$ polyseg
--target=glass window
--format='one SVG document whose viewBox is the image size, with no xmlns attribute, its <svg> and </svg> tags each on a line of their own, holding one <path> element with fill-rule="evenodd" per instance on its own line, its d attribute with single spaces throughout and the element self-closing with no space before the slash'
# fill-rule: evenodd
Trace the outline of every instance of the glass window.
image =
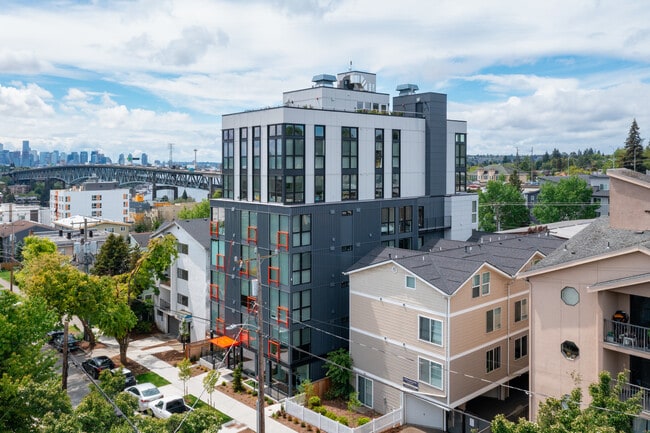
<svg viewBox="0 0 650 433">
<path fill-rule="evenodd" d="M 285 126 L 285 133 L 284 137 L 285 143 L 285 154 L 286 168 L 300 170 L 304 169 L 305 149 L 305 145 L 304 134 L 305 126 L 298 124 L 289 124 Z"/>
<path fill-rule="evenodd" d="M 383 169 L 384 149 L 384 129 L 375 129 L 375 169 Z"/>
<path fill-rule="evenodd" d="M 294 285 L 299 284 L 305 284 L 311 281 L 311 252 L 306 252 L 302 253 L 293 254 L 292 259 L 292 281 Z"/>
<path fill-rule="evenodd" d="M 373 407 L 373 399 L 372 401 L 373 393 L 373 381 L 365 377 L 359 375 L 357 382 L 357 388 L 358 398 L 361 403 L 365 406 L 371 408 Z"/>
<path fill-rule="evenodd" d="M 357 174 L 342 174 L 342 200 L 357 200 L 357 193 L 358 189 L 357 182 Z"/>
<path fill-rule="evenodd" d="M 289 226 L 289 215 L 270 214 L 270 220 L 269 241 L 271 245 L 279 247 L 281 246 L 286 249 L 288 248 L 289 244 L 289 235 L 290 231 Z"/>
<path fill-rule="evenodd" d="M 486 352 L 486 372 L 490 372 L 496 369 L 500 368 L 501 364 L 500 357 L 501 359 L 501 347 L 496 347 Z"/>
<path fill-rule="evenodd" d="M 579 349 L 577 345 L 572 341 L 565 340 L 561 345 L 561 351 L 565 358 L 572 360 L 576 359 L 579 355 Z"/>
<path fill-rule="evenodd" d="M 399 231 L 401 233 L 410 233 L 412 230 L 412 206 L 404 206 L 399 208 L 399 216 L 400 220 Z"/>
<path fill-rule="evenodd" d="M 321 175 L 315 175 L 314 180 L 314 191 L 315 195 L 314 198 L 315 202 L 321 202 L 325 201 L 325 176 Z"/>
<path fill-rule="evenodd" d="M 384 177 L 383 173 L 376 173 L 375 176 L 375 198 L 383 198 L 384 193 L 383 188 L 384 190 Z"/>
<path fill-rule="evenodd" d="M 515 302 L 515 322 L 517 322 L 525 320 L 528 318 L 528 313 L 527 298 L 522 299 L 522 300 Z"/>
<path fill-rule="evenodd" d="M 413 289 L 417 288 L 416 287 L 416 278 L 413 276 L 407 275 L 405 279 L 405 282 L 406 288 Z"/>
<path fill-rule="evenodd" d="M 180 268 L 177 268 L 177 278 L 183 280 L 188 280 L 188 271 L 184 269 Z"/>
<path fill-rule="evenodd" d="M 426 383 L 435 387 L 442 390 L 443 389 L 442 374 L 442 365 L 436 362 L 423 358 L 419 358 L 419 381 Z"/>
<path fill-rule="evenodd" d="M 342 160 L 342 169 L 356 169 L 358 165 L 358 128 L 352 127 L 342 127 L 342 150 L 341 154 Z"/>
<path fill-rule="evenodd" d="M 489 294 L 490 292 L 490 272 L 484 272 L 482 275 L 481 295 L 483 296 Z"/>
<path fill-rule="evenodd" d="M 177 244 L 178 253 L 181 254 L 187 255 L 188 253 L 188 244 L 180 243 Z"/>
<path fill-rule="evenodd" d="M 487 333 L 491 332 L 495 330 L 501 329 L 501 307 L 497 307 L 496 309 L 490 310 L 486 312 L 486 331 Z"/>
<path fill-rule="evenodd" d="M 314 153 L 315 157 L 314 162 L 314 169 L 319 170 L 325 169 L 325 154 L 326 150 L 325 133 L 325 126 L 321 125 L 314 125 Z"/>
<path fill-rule="evenodd" d="M 441 346 L 443 345 L 442 336 L 442 327 L 443 325 L 441 321 L 421 316 L 419 318 L 419 339 L 425 341 Z"/>
<path fill-rule="evenodd" d="M 528 336 L 526 335 L 520 338 L 516 339 L 515 340 L 515 357 L 514 355 L 515 360 L 522 358 L 527 356 L 528 346 Z"/>
<path fill-rule="evenodd" d="M 290 175 L 285 175 L 285 203 L 304 203 L 304 176 L 300 175 L 296 176 Z"/>
<path fill-rule="evenodd" d="M 292 244 L 294 247 L 301 246 L 306 246 L 311 244 L 311 214 L 305 214 L 303 215 L 297 215 L 293 216 L 292 231 Z"/>
<path fill-rule="evenodd" d="M 311 319 L 311 290 L 309 289 L 293 293 L 292 306 L 292 317 L 294 321 L 302 322 L 307 321 Z"/>
<path fill-rule="evenodd" d="M 381 208 L 381 234 L 384 235 L 391 234 L 395 234 L 395 208 Z"/>
<path fill-rule="evenodd" d="M 565 304 L 572 306 L 578 305 L 580 299 L 578 291 L 573 287 L 566 286 L 562 289 L 561 294 L 561 298 Z"/>
</svg>

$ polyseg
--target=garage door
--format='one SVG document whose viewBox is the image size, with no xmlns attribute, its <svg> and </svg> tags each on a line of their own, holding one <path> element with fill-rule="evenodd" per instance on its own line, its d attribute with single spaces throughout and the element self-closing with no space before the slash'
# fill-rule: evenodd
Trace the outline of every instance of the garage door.
<svg viewBox="0 0 650 433">
<path fill-rule="evenodd" d="M 179 334 L 180 324 L 179 320 L 174 317 L 175 316 L 169 315 L 168 318 L 168 334 L 169 334 L 177 338 Z"/>
<path fill-rule="evenodd" d="M 445 411 L 442 409 L 414 395 L 405 394 L 404 405 L 405 423 L 408 424 L 429 427 L 444 430 L 444 425 Z"/>
</svg>

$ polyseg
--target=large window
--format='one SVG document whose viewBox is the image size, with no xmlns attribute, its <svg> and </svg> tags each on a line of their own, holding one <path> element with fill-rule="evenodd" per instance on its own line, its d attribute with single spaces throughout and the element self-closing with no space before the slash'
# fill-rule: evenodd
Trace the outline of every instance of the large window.
<svg viewBox="0 0 650 433">
<path fill-rule="evenodd" d="M 293 284 L 305 284 L 311 281 L 311 252 L 305 252 L 303 253 L 299 253 L 293 254 L 292 259 L 292 280 Z"/>
<path fill-rule="evenodd" d="M 357 182 L 357 174 L 342 174 L 342 200 L 356 200 L 357 198 L 358 187 Z"/>
<path fill-rule="evenodd" d="M 305 214 L 303 215 L 297 215 L 293 216 L 292 231 L 292 244 L 294 247 L 303 246 L 307 246 L 311 244 L 311 214 Z"/>
<path fill-rule="evenodd" d="M 240 128 L 239 132 L 240 134 L 240 141 L 239 145 L 240 151 L 240 192 L 239 197 L 243 200 L 247 200 L 248 194 L 248 178 L 247 174 L 248 166 L 248 128 Z"/>
<path fill-rule="evenodd" d="M 290 232 L 289 223 L 289 215 L 270 214 L 270 219 L 269 242 L 272 246 L 275 246 L 280 249 L 288 250 L 290 240 L 289 236 Z"/>
<path fill-rule="evenodd" d="M 325 175 L 314 175 L 314 195 L 315 193 L 314 200 L 316 202 L 321 202 L 325 201 Z"/>
<path fill-rule="evenodd" d="M 285 149 L 285 167 L 288 169 L 304 170 L 305 148 L 305 126 L 298 124 L 286 124 L 284 133 Z"/>
<path fill-rule="evenodd" d="M 352 127 L 342 127 L 342 149 L 341 153 L 342 161 L 342 169 L 357 169 L 358 163 L 358 128 Z"/>
<path fill-rule="evenodd" d="M 285 203 L 304 203 L 304 176 L 300 175 L 285 175 Z"/>
<path fill-rule="evenodd" d="M 365 406 L 371 408 L 373 407 L 373 399 L 372 401 L 373 393 L 373 381 L 365 377 L 358 375 L 357 378 L 357 388 L 358 398 L 361 403 Z"/>
<path fill-rule="evenodd" d="M 525 335 L 520 338 L 516 339 L 515 340 L 515 352 L 514 359 L 517 360 L 521 358 L 526 357 L 528 353 L 528 337 L 529 336 Z"/>
<path fill-rule="evenodd" d="M 281 170 L 283 167 L 282 161 L 283 157 L 282 147 L 282 124 L 276 125 L 268 125 L 268 164 L 269 170 Z"/>
<path fill-rule="evenodd" d="M 307 321 L 311 319 L 311 289 L 301 291 L 292 293 L 292 317 L 294 321 L 302 322 Z"/>
<path fill-rule="evenodd" d="M 257 243 L 257 228 L 258 224 L 257 219 L 257 212 L 246 211 L 242 211 L 241 214 L 241 239 L 247 242 Z"/>
<path fill-rule="evenodd" d="M 501 329 L 501 307 L 497 307 L 497 308 L 490 310 L 486 312 L 486 333 L 492 332 L 495 330 Z"/>
<path fill-rule="evenodd" d="M 261 201 L 261 177 L 260 173 L 261 167 L 261 126 L 255 126 L 252 128 L 253 134 L 253 201 Z"/>
<path fill-rule="evenodd" d="M 441 321 L 421 316 L 419 318 L 419 339 L 425 341 L 441 346 L 443 343 L 442 339 L 443 331 L 442 327 L 443 325 Z"/>
<path fill-rule="evenodd" d="M 381 234 L 384 235 L 391 234 L 395 234 L 395 208 L 381 208 Z"/>
<path fill-rule="evenodd" d="M 177 278 L 183 280 L 188 280 L 188 271 L 184 269 L 180 268 L 177 268 Z"/>
<path fill-rule="evenodd" d="M 399 208 L 399 233 L 410 233 L 412 230 L 412 217 L 413 219 L 412 210 L 412 206 L 404 206 Z"/>
<path fill-rule="evenodd" d="M 325 126 L 321 125 L 315 125 L 314 130 L 314 166 L 315 170 L 325 169 L 325 157 L 326 151 L 325 130 Z"/>
<path fill-rule="evenodd" d="M 234 129 L 224 129 L 222 132 L 222 151 L 223 159 L 222 168 L 224 172 L 223 179 L 223 198 L 234 198 Z"/>
<path fill-rule="evenodd" d="M 288 325 L 289 293 L 282 291 L 279 288 L 269 287 L 269 314 L 270 318 L 278 323 Z"/>
<path fill-rule="evenodd" d="M 455 192 L 462 192 L 466 191 L 467 184 L 466 167 L 466 133 L 455 133 L 455 180 L 456 178 L 455 187 Z"/>
<path fill-rule="evenodd" d="M 496 347 L 486 352 L 486 372 L 490 372 L 501 367 L 501 347 Z"/>
<path fill-rule="evenodd" d="M 528 311 L 527 298 L 515 302 L 515 311 L 514 318 L 515 322 L 517 322 L 525 320 L 528 318 Z"/>
<path fill-rule="evenodd" d="M 384 175 L 383 171 L 384 163 L 384 129 L 375 129 L 375 198 L 383 198 L 384 192 L 383 193 L 384 183 Z"/>
<path fill-rule="evenodd" d="M 419 358 L 419 381 L 426 383 L 434 387 L 439 389 L 443 389 L 443 370 L 442 365 L 436 362 L 423 358 Z"/>
<path fill-rule="evenodd" d="M 399 197 L 401 193 L 400 180 L 401 152 L 401 130 L 393 130 L 392 133 L 392 197 Z"/>
<path fill-rule="evenodd" d="M 268 175 L 268 202 L 282 202 L 283 175 Z"/>
</svg>

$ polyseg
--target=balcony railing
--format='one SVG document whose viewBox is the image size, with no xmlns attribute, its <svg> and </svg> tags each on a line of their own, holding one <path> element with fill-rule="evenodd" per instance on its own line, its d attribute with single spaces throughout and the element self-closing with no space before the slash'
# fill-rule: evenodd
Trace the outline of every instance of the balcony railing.
<svg viewBox="0 0 650 433">
<path fill-rule="evenodd" d="M 627 400 L 636 395 L 639 394 L 641 397 L 640 403 L 642 408 L 642 411 L 646 412 L 650 412 L 650 389 L 628 383 L 622 384 L 620 399 L 623 401 Z M 615 381 L 612 382 L 615 383 Z"/>
<path fill-rule="evenodd" d="M 650 352 L 650 328 L 630 324 L 606 319 L 604 319 L 604 337 L 603 335 L 604 341 L 612 344 L 639 351 Z"/>
<path fill-rule="evenodd" d="M 158 307 L 160 310 L 169 311 L 170 309 L 170 303 L 167 301 L 163 299 L 159 299 L 159 303 Z"/>
</svg>

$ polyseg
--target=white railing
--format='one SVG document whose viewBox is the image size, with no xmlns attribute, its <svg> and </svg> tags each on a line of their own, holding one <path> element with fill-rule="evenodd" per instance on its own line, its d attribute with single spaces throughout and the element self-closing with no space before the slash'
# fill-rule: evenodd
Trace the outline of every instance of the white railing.
<svg viewBox="0 0 650 433">
<path fill-rule="evenodd" d="M 311 410 L 302 405 L 303 395 L 299 395 L 285 400 L 285 409 L 288 414 L 301 420 L 327 433 L 377 433 L 403 424 L 403 412 L 401 407 L 378 418 L 372 419 L 369 423 L 355 428 L 351 428 Z"/>
</svg>

